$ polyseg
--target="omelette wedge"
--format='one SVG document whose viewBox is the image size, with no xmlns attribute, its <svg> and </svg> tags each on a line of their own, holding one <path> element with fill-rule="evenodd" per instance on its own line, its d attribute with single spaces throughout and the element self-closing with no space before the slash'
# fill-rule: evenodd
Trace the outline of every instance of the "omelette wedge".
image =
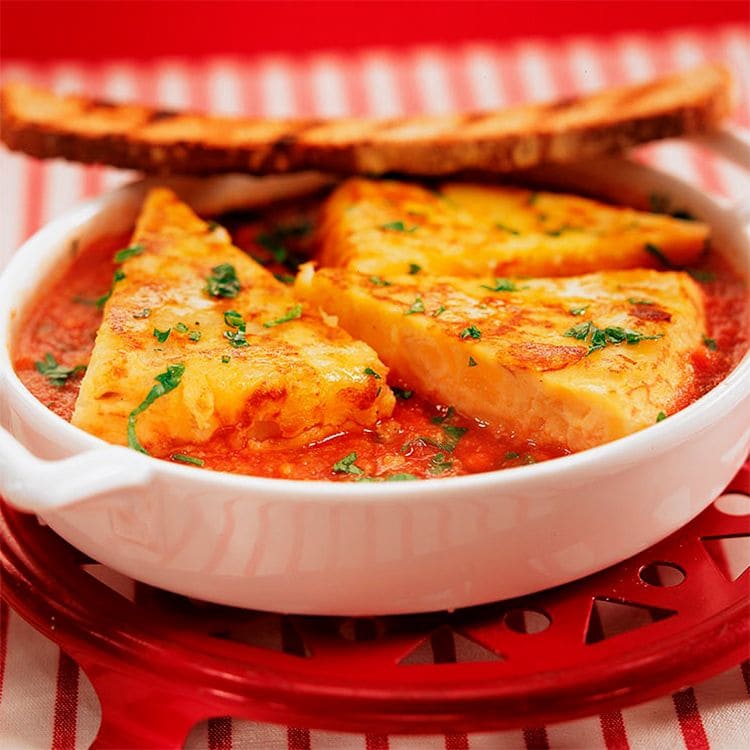
<svg viewBox="0 0 750 750">
<path fill-rule="evenodd" d="M 374 275 L 416 273 L 463 276 L 489 275 L 508 276 L 567 276 L 609 269 L 680 267 L 695 262 L 704 252 L 710 231 L 704 223 L 610 205 L 574 195 L 532 191 L 517 187 L 447 182 L 432 190 L 412 182 L 351 178 L 338 187 L 326 201 L 319 235 L 321 248 L 319 259 L 321 266 L 343 267 Z"/>
<path fill-rule="evenodd" d="M 299 297 L 335 316 L 348 332 L 371 345 L 396 376 L 429 400 L 454 407 L 464 415 L 484 420 L 503 433 L 579 451 L 626 435 L 654 423 L 662 412 L 669 414 L 680 407 L 694 376 L 689 355 L 701 347 L 705 326 L 702 292 L 686 273 L 648 270 L 610 271 L 569 278 L 528 279 L 432 277 L 416 275 L 375 277 L 344 269 L 324 268 L 316 272 L 310 263 L 303 267 L 294 285 Z"/>
<path fill-rule="evenodd" d="M 202 221 L 168 189 L 152 189 L 146 200 L 130 246 L 117 254 L 118 268 L 71 422 L 110 442 L 164 456 L 175 445 L 203 443 L 220 431 L 236 451 L 250 444 L 273 445 L 275 440 L 303 444 L 358 425 L 370 425 L 393 410 L 394 396 L 383 384 L 388 372 L 373 350 L 294 298 L 291 289 L 233 245 L 223 227 Z M 369 372 L 379 373 L 379 382 Z"/>
</svg>

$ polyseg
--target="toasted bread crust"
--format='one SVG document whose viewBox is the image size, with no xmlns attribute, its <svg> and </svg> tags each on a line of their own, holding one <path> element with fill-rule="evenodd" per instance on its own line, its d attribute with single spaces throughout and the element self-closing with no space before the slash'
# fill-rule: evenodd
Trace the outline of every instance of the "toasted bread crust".
<svg viewBox="0 0 750 750">
<path fill-rule="evenodd" d="M 201 174 L 235 172 L 262 174 L 314 169 L 341 173 L 443 175 L 468 170 L 507 172 L 547 163 L 562 163 L 619 151 L 641 142 L 702 132 L 715 128 L 731 110 L 731 76 L 721 65 L 705 65 L 687 72 L 640 85 L 607 90 L 593 95 L 550 103 L 525 105 L 487 113 L 393 119 L 276 120 L 256 118 L 233 118 L 162 111 L 142 106 L 114 104 L 79 96 L 62 96 L 22 83 L 9 83 L 0 90 L 0 137 L 9 148 L 41 158 L 59 157 L 86 163 L 100 163 L 158 174 Z"/>
</svg>

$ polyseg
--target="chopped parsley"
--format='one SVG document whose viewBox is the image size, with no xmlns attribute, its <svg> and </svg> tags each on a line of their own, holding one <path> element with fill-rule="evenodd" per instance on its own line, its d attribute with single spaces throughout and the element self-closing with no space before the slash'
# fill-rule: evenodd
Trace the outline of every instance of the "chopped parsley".
<svg viewBox="0 0 750 750">
<path fill-rule="evenodd" d="M 636 331 L 619 327 L 607 327 L 603 329 L 598 328 L 593 322 L 589 321 L 572 327 L 562 335 L 589 342 L 588 355 L 609 345 L 615 345 L 626 343 L 631 345 L 646 340 L 657 340 L 662 338 L 663 334 L 648 336 Z"/>
<path fill-rule="evenodd" d="M 42 375 L 46 377 L 50 384 L 61 389 L 67 383 L 70 378 L 86 371 L 86 366 L 80 365 L 73 367 L 66 367 L 59 364 L 51 353 L 46 353 L 42 361 L 35 362 L 35 369 Z"/>
<path fill-rule="evenodd" d="M 127 426 L 128 446 L 133 449 L 144 454 L 149 455 L 138 439 L 136 432 L 136 420 L 139 415 L 148 408 L 158 399 L 178 387 L 186 367 L 182 364 L 168 366 L 166 371 L 155 376 L 156 383 L 143 401 L 129 414 Z"/>
<path fill-rule="evenodd" d="M 296 266 L 301 262 L 297 258 L 292 258 L 286 246 L 285 242 L 287 238 L 307 236 L 312 230 L 312 223 L 308 221 L 304 221 L 294 224 L 277 226 L 270 231 L 259 234 L 256 238 L 256 242 L 269 252 L 277 263 L 282 263 L 289 262 Z"/>
<path fill-rule="evenodd" d="M 264 327 L 269 328 L 300 318 L 302 314 L 302 304 L 298 304 L 286 310 L 288 311 L 282 316 L 274 320 L 262 323 Z"/>
<path fill-rule="evenodd" d="M 421 266 L 415 263 L 410 263 L 409 266 L 409 273 L 410 275 L 414 275 L 418 273 L 422 270 Z"/>
<path fill-rule="evenodd" d="M 517 452 L 513 451 L 509 451 L 505 453 L 505 459 L 508 460 L 519 459 L 521 455 Z"/>
<path fill-rule="evenodd" d="M 424 313 L 425 309 L 423 301 L 421 297 L 417 296 L 411 306 L 405 314 L 409 315 L 417 313 Z"/>
<path fill-rule="evenodd" d="M 548 230 L 544 233 L 548 236 L 555 237 L 560 237 L 564 232 L 575 231 L 583 231 L 583 227 L 577 227 L 569 225 L 563 225 L 553 230 Z"/>
<path fill-rule="evenodd" d="M 407 227 L 404 222 L 399 220 L 380 225 L 380 228 L 387 231 L 391 231 L 411 233 L 418 229 L 418 225 L 414 225 Z"/>
<path fill-rule="evenodd" d="M 149 317 L 151 313 L 151 312 L 150 308 L 144 308 L 139 312 L 134 314 L 133 317 L 137 319 L 144 319 Z"/>
<path fill-rule="evenodd" d="M 645 299 L 633 298 L 632 297 L 627 300 L 630 304 L 635 305 L 639 305 L 652 306 L 655 304 L 653 301 Z"/>
<path fill-rule="evenodd" d="M 433 424 L 441 424 L 449 420 L 454 416 L 455 410 L 453 406 L 449 406 L 443 415 L 435 416 L 430 419 Z"/>
<path fill-rule="evenodd" d="M 520 233 L 519 231 L 502 223 L 496 223 L 495 228 L 499 229 L 513 235 L 519 235 Z"/>
<path fill-rule="evenodd" d="M 687 269 L 687 273 L 695 280 L 701 283 L 704 283 L 714 281 L 716 277 L 714 273 L 710 271 L 702 269 Z"/>
<path fill-rule="evenodd" d="M 196 342 L 200 340 L 202 335 L 200 331 L 196 330 L 194 331 L 190 331 L 188 335 L 189 340 Z"/>
<path fill-rule="evenodd" d="M 234 310 L 229 310 L 224 312 L 224 320 L 226 325 L 235 328 L 244 328 L 245 324 L 243 316 L 238 312 Z"/>
<path fill-rule="evenodd" d="M 126 278 L 125 274 L 120 268 L 114 271 L 112 283 L 109 291 L 97 299 L 94 304 L 101 310 L 112 295 L 116 284 Z"/>
<path fill-rule="evenodd" d="M 333 472 L 338 473 L 357 475 L 363 474 L 363 471 L 360 467 L 356 466 L 357 454 L 356 452 L 352 452 L 347 455 L 335 463 L 332 468 Z"/>
<path fill-rule="evenodd" d="M 442 313 L 446 311 L 446 307 L 442 305 L 440 305 L 436 310 L 431 313 L 432 318 L 433 317 L 439 317 Z"/>
<path fill-rule="evenodd" d="M 440 474 L 452 468 L 453 462 L 447 459 L 445 452 L 439 452 L 432 457 L 428 471 L 432 474 Z"/>
<path fill-rule="evenodd" d="M 391 282 L 386 281 L 379 276 L 369 276 L 369 281 L 373 284 L 377 286 L 390 286 Z"/>
<path fill-rule="evenodd" d="M 231 361 L 231 357 L 228 355 L 223 355 L 221 359 L 222 363 L 226 364 L 230 362 Z"/>
<path fill-rule="evenodd" d="M 582 305 L 584 306 L 573 307 L 569 308 L 568 312 L 574 316 L 581 316 L 586 312 L 590 305 Z"/>
<path fill-rule="evenodd" d="M 368 367 L 364 369 L 364 373 L 367 375 L 371 376 L 375 379 L 379 380 L 381 379 L 381 375 L 379 374 L 371 368 L 369 367 Z"/>
<path fill-rule="evenodd" d="M 163 331 L 156 328 L 153 329 L 153 334 L 159 343 L 163 343 L 169 338 L 171 331 L 171 327 Z"/>
<path fill-rule="evenodd" d="M 391 389 L 396 397 L 403 400 L 409 400 L 413 395 L 413 391 L 404 389 L 392 385 Z"/>
<path fill-rule="evenodd" d="M 235 298 L 242 287 L 236 273 L 235 267 L 230 264 L 221 264 L 212 268 L 212 275 L 207 278 L 207 283 L 205 290 L 210 296 L 220 298 Z"/>
<path fill-rule="evenodd" d="M 657 416 L 655 421 L 658 423 L 666 419 L 667 417 L 666 413 L 664 411 L 660 411 Z"/>
<path fill-rule="evenodd" d="M 183 323 L 179 322 L 174 326 L 174 330 L 179 333 L 186 333 L 189 331 L 189 327 Z"/>
<path fill-rule="evenodd" d="M 293 284 L 295 279 L 293 275 L 288 274 L 274 273 L 274 278 L 282 283 L 289 285 Z"/>
<path fill-rule="evenodd" d="M 221 225 L 217 222 L 213 220 L 209 220 L 207 223 L 207 228 L 209 232 L 212 232 L 219 228 L 220 228 Z"/>
<path fill-rule="evenodd" d="M 146 249 L 144 245 L 140 244 L 134 244 L 118 251 L 114 256 L 114 262 L 118 264 L 122 263 L 132 257 L 142 254 Z"/>
<path fill-rule="evenodd" d="M 660 247 L 652 243 L 647 242 L 644 247 L 645 250 L 653 256 L 664 266 L 668 268 L 672 268 L 674 267 L 672 263 L 669 259 L 663 252 Z"/>
<path fill-rule="evenodd" d="M 468 430 L 469 428 L 446 424 L 442 425 L 442 429 L 449 439 L 444 443 L 445 449 L 449 452 L 453 452 L 459 441 Z"/>
<path fill-rule="evenodd" d="M 481 338 L 481 331 L 476 326 L 472 325 L 461 331 L 460 336 L 461 339 L 465 339 L 470 338 L 477 340 Z"/>
<path fill-rule="evenodd" d="M 511 279 L 505 278 L 495 278 L 494 282 L 494 286 L 486 285 L 481 285 L 481 288 L 487 289 L 491 291 L 498 292 L 502 291 L 507 292 L 517 291 L 518 287 Z"/>
<path fill-rule="evenodd" d="M 704 345 L 711 351 L 717 351 L 717 343 L 715 339 L 711 338 L 704 334 L 702 338 Z"/>
<path fill-rule="evenodd" d="M 246 333 L 243 323 L 243 327 L 235 331 L 224 331 L 224 336 L 234 348 L 244 347 L 249 345 L 246 339 Z"/>
<path fill-rule="evenodd" d="M 202 467 L 205 465 L 205 461 L 202 459 L 190 456 L 185 454 L 176 453 L 171 455 L 171 459 L 174 461 L 186 464 Z"/>
<path fill-rule="evenodd" d="M 420 479 L 416 476 L 409 473 L 395 473 L 397 474 L 392 474 L 385 477 L 375 477 L 361 476 L 355 481 L 360 482 L 371 482 L 394 481 L 412 481 Z"/>
<path fill-rule="evenodd" d="M 473 367 L 477 366 L 477 362 L 472 358 L 474 357 L 469 356 L 468 365 L 469 367 Z"/>
</svg>

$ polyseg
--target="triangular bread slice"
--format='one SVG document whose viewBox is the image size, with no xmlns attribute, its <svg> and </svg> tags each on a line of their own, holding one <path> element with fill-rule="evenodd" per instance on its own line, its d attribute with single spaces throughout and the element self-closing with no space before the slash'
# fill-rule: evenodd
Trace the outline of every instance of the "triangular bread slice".
<svg viewBox="0 0 750 750">
<path fill-rule="evenodd" d="M 705 323 L 701 291 L 687 273 L 644 270 L 602 272 L 573 278 L 520 280 L 409 276 L 374 278 L 347 270 L 326 268 L 315 272 L 310 263 L 302 268 L 294 286 L 301 298 L 333 315 L 350 334 L 369 343 L 398 378 L 427 398 L 489 423 L 503 433 L 579 451 L 623 436 L 655 423 L 661 412 L 668 415 L 680 407 L 694 377 L 689 355 L 701 346 Z"/>
<path fill-rule="evenodd" d="M 162 456 L 175 445 L 206 442 L 219 430 L 235 451 L 260 441 L 308 442 L 357 425 L 370 425 L 393 411 L 394 397 L 385 384 L 387 370 L 372 349 L 322 318 L 316 307 L 298 304 L 290 289 L 232 244 L 225 229 L 203 222 L 169 190 L 155 188 L 147 197 L 120 273 L 125 276 L 114 283 L 72 419 L 74 424 L 112 443 L 128 444 L 128 418 L 147 397 L 158 375 L 184 366 L 179 384 L 137 415 L 136 436 L 149 452 Z"/>
<path fill-rule="evenodd" d="M 320 265 L 345 267 L 368 274 L 383 275 L 413 272 L 465 276 L 489 274 L 543 276 L 573 275 L 599 270 L 643 267 L 684 266 L 697 260 L 704 251 L 710 230 L 704 223 L 610 205 L 573 195 L 532 191 L 516 187 L 463 183 L 446 183 L 433 190 L 411 182 L 351 178 L 337 188 L 325 202 L 320 231 L 321 251 L 319 257 Z"/>
</svg>

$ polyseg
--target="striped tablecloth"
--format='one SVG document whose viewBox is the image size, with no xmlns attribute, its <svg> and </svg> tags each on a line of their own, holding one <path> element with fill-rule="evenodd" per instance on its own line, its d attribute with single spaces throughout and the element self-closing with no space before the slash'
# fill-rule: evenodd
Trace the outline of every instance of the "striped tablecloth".
<svg viewBox="0 0 750 750">
<path fill-rule="evenodd" d="M 658 35 L 632 34 L 602 38 L 570 37 L 551 42 L 528 39 L 500 46 L 482 42 L 452 48 L 374 49 L 346 55 L 324 52 L 303 57 L 193 60 L 164 59 L 144 64 L 125 60 L 90 66 L 63 63 L 40 67 L 20 61 L 4 61 L 2 78 L 39 81 L 61 90 L 155 103 L 165 107 L 190 107 L 221 112 L 280 116 L 366 114 L 382 116 L 486 108 L 589 91 L 602 86 L 640 80 L 707 60 L 723 60 L 734 72 L 738 85 L 737 123 L 750 125 L 750 34 L 746 28 L 729 26 L 706 29 L 674 29 Z M 634 708 L 557 725 L 502 733 L 415 737 L 347 735 L 219 719 L 196 727 L 187 742 L 189 748 L 327 749 L 474 748 L 648 748 L 654 750 L 678 748 L 728 750 L 745 746 L 750 735 L 750 667 L 747 662 L 704 683 Z M 68 657 L 4 606 L 0 610 L 0 745 L 12 749 L 86 747 L 96 733 L 100 711 L 90 683 Z M 0 149 L 0 264 L 38 227 L 86 197 L 127 181 L 132 175 L 100 168 L 86 168 L 59 162 L 38 163 Z M 727 198 L 736 199 L 748 193 L 748 178 L 735 168 L 678 142 L 643 148 L 643 158 Z"/>
</svg>

